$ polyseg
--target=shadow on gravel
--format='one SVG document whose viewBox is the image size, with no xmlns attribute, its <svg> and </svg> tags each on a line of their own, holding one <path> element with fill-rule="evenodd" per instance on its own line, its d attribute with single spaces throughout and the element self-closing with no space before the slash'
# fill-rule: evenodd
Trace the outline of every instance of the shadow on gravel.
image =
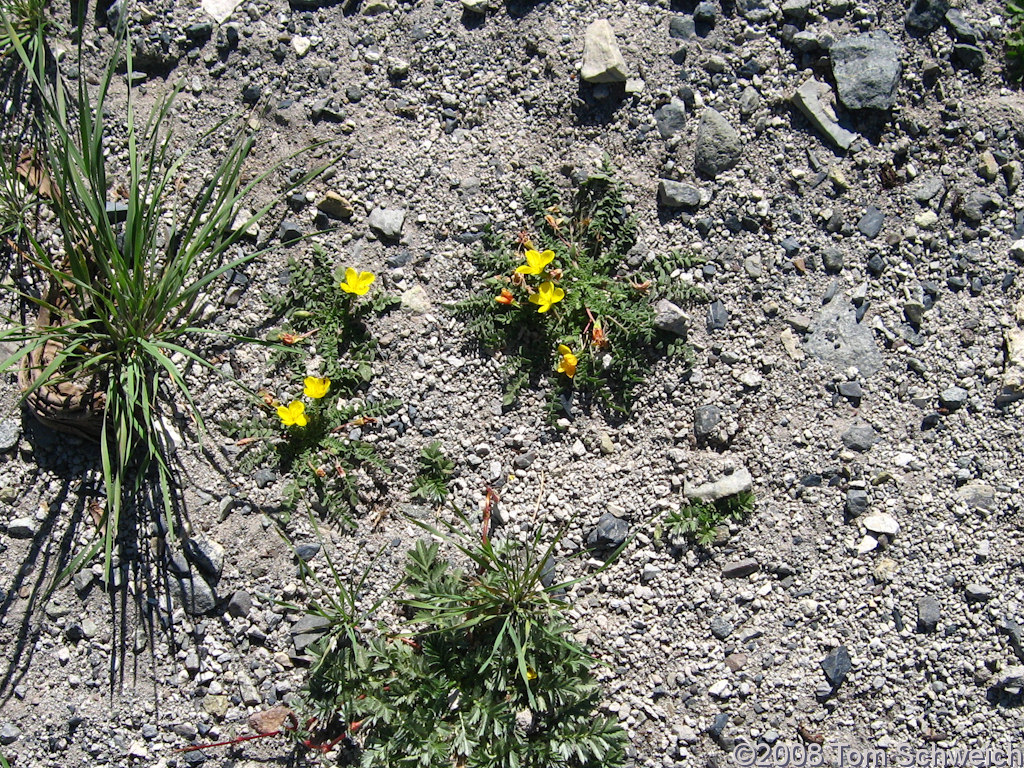
<svg viewBox="0 0 1024 768">
<path fill-rule="evenodd" d="M 13 645 L 0 681 L 0 704 L 8 700 L 31 664 L 35 642 L 43 628 L 51 621 L 45 610 L 58 576 L 73 583 L 77 594 L 84 599 L 93 588 L 104 591 L 110 609 L 111 655 L 109 661 L 109 683 L 111 692 L 124 686 L 129 650 L 134 654 L 130 665 L 137 680 L 141 652 L 148 647 L 151 664 L 155 659 L 154 649 L 158 634 L 165 636 L 173 654 L 175 650 L 170 595 L 173 576 L 164 536 L 168 523 L 158 483 L 144 482 L 138 495 L 124 500 L 113 550 L 114 563 L 109 582 L 92 574 L 90 556 L 79 568 L 74 559 L 81 554 L 82 539 L 96 542 L 106 493 L 99 478 L 100 451 L 98 445 L 48 429 L 27 414 L 23 415 L 25 439 L 32 448 L 31 466 L 36 474 L 25 482 L 28 487 L 38 484 L 44 471 L 57 476 L 60 488 L 53 497 L 45 496 L 46 516 L 32 536 L 31 546 L 0 603 L 0 621 L 15 628 Z M 185 531 L 186 512 L 177 481 L 173 484 L 170 523 L 176 531 Z M 64 631 L 69 640 L 77 641 L 73 624 Z"/>
<path fill-rule="evenodd" d="M 62 437 L 44 427 L 26 414 L 24 419 L 24 437 L 33 449 L 35 476 L 26 482 L 26 486 L 32 486 L 43 471 L 54 472 L 62 481 L 56 497 L 47 501 L 47 515 L 33 535 L 29 550 L 20 566 L 14 571 L 12 580 L 0 604 L 0 622 L 16 627 L 14 643 L 0 682 L 0 701 L 7 701 L 26 672 L 31 661 L 36 637 L 41 627 L 42 615 L 40 611 L 46 591 L 48 577 L 68 567 L 76 535 L 80 528 L 90 495 L 86 477 L 76 474 L 64 459 L 57 458 L 76 450 L 76 444 L 85 445 L 77 438 L 65 436 L 62 455 L 56 449 Z M 73 496 L 75 501 L 71 516 L 59 540 L 53 539 L 64 504 Z"/>
<path fill-rule="evenodd" d="M 581 81 L 573 109 L 575 120 L 578 125 L 587 126 L 600 126 L 607 125 L 612 119 L 616 112 L 628 99 L 625 89 L 625 85 L 621 83 L 599 84 L 594 85 Z"/>
<path fill-rule="evenodd" d="M 506 0 L 505 4 L 506 12 L 512 19 L 519 19 L 523 18 L 536 8 L 547 4 L 545 0 Z"/>
</svg>

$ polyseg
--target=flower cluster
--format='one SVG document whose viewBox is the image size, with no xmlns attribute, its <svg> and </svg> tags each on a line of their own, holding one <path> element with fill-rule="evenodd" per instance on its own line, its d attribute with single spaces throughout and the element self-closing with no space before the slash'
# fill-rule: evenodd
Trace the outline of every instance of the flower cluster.
<svg viewBox="0 0 1024 768">
<path fill-rule="evenodd" d="M 517 267 L 511 279 L 512 283 L 525 289 L 530 302 L 537 305 L 539 313 L 549 312 L 553 305 L 563 300 L 565 296 L 564 290 L 556 285 L 554 281 L 561 277 L 561 269 L 547 269 L 556 256 L 553 250 L 547 250 L 540 252 L 532 248 L 532 244 L 526 240 L 527 249 L 524 254 L 526 263 Z M 495 301 L 506 306 L 517 306 L 513 292 L 509 289 L 502 289 L 499 295 L 495 297 Z M 527 275 L 540 276 L 541 282 L 535 288 L 525 279 Z"/>
<path fill-rule="evenodd" d="M 286 406 L 282 405 L 277 407 L 277 414 L 281 420 L 283 425 L 287 427 L 292 426 L 303 427 L 307 425 L 308 421 L 305 411 L 305 404 L 300 400 L 294 400 Z M 318 400 L 324 397 L 329 391 L 331 382 L 329 378 L 322 378 L 309 376 L 304 379 L 304 387 L 303 394 L 313 400 Z"/>
</svg>

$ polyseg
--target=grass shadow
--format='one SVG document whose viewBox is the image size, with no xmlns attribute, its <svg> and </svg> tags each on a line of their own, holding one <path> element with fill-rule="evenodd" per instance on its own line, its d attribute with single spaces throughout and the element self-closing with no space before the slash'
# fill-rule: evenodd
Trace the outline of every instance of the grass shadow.
<svg viewBox="0 0 1024 768">
<path fill-rule="evenodd" d="M 100 534 L 95 525 L 106 495 L 99 473 L 100 447 L 80 438 L 53 431 L 26 413 L 24 417 L 24 436 L 33 449 L 35 460 L 33 476 L 24 482 L 29 487 L 46 471 L 59 477 L 60 488 L 55 498 L 48 502 L 48 514 L 33 535 L 29 549 L 0 603 L 0 621 L 16 625 L 14 640 L 0 679 L 0 704 L 7 702 L 30 668 L 36 640 L 46 619 L 43 612 L 50 595 L 66 585 L 54 582 L 61 575 L 70 580 L 78 541 L 87 525 L 93 537 Z M 103 578 L 84 579 L 74 585 L 82 599 L 92 590 L 102 590 L 110 612 L 111 646 L 108 680 L 111 694 L 125 686 L 129 651 L 149 647 L 151 663 L 155 665 L 155 644 L 162 635 L 172 652 L 176 651 L 172 620 L 170 555 L 165 543 L 166 523 L 159 483 L 150 479 L 140 484 L 139 492 L 125 499 L 115 546 L 115 562 L 108 584 Z M 179 482 L 175 481 L 172 488 L 173 529 L 184 531 L 187 517 Z M 139 679 L 139 653 L 135 653 L 131 666 L 134 680 Z M 71 502 L 71 519 L 61 522 Z M 91 567 L 92 557 L 81 564 L 81 570 Z M 147 637 L 144 645 L 138 641 L 140 629 Z"/>
</svg>

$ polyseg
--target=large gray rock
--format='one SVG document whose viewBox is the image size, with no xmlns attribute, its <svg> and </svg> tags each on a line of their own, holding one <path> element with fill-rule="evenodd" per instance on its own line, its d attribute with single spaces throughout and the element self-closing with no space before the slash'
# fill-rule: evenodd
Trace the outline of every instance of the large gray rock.
<svg viewBox="0 0 1024 768">
<path fill-rule="evenodd" d="M 738 133 L 721 114 L 708 107 L 703 114 L 699 125 L 695 153 L 695 169 L 708 176 L 713 177 L 736 166 L 742 154 L 742 143 Z"/>
<path fill-rule="evenodd" d="M 13 417 L 10 417 L 0 420 L 0 452 L 6 452 L 12 449 L 16 446 L 21 435 L 22 424 L 20 418 Z"/>
<path fill-rule="evenodd" d="M 606 19 L 598 19 L 588 26 L 585 36 L 581 75 L 584 81 L 591 83 L 624 83 L 629 77 L 629 70 L 618 46 L 613 29 Z"/>
<path fill-rule="evenodd" d="M 839 687 L 845 680 L 847 676 L 852 669 L 852 661 L 846 646 L 838 646 L 825 657 L 821 662 L 822 669 L 830 685 L 835 689 Z"/>
<path fill-rule="evenodd" d="M 684 129 L 686 121 L 686 108 L 684 103 L 678 99 L 673 98 L 670 102 L 658 108 L 654 114 L 655 123 L 661 137 L 665 139 L 671 138 Z"/>
<path fill-rule="evenodd" d="M 38 526 L 34 518 L 30 517 L 22 517 L 11 520 L 8 525 L 7 532 L 10 537 L 20 539 L 25 539 L 32 538 L 36 533 Z"/>
<path fill-rule="evenodd" d="M 655 317 L 653 323 L 658 330 L 671 333 L 681 337 L 685 337 L 690 324 L 689 318 L 683 310 L 669 300 L 661 299 L 655 306 Z"/>
<path fill-rule="evenodd" d="M 833 145 L 842 150 L 847 150 L 860 135 L 841 127 L 833 108 L 834 96 L 830 85 L 812 78 L 801 85 L 793 95 L 793 102 L 818 131 L 822 133 Z"/>
<path fill-rule="evenodd" d="M 224 547 L 215 541 L 205 536 L 198 536 L 187 540 L 184 547 L 186 556 L 205 575 L 215 580 L 219 579 L 223 570 L 225 552 Z"/>
<path fill-rule="evenodd" d="M 200 576 L 196 574 L 189 578 L 172 578 L 170 585 L 171 596 L 174 602 L 180 604 L 190 616 L 201 616 L 211 612 L 216 608 L 217 598 L 213 588 Z"/>
<path fill-rule="evenodd" d="M 297 654 L 303 654 L 307 647 L 321 638 L 329 632 L 331 623 L 329 619 L 315 614 L 306 614 L 293 624 L 291 631 L 293 641 Z"/>
<path fill-rule="evenodd" d="M 604 513 L 599 520 L 597 525 L 587 537 L 587 547 L 598 550 L 609 550 L 616 549 L 624 543 L 628 534 L 628 522 L 609 513 Z"/>
<path fill-rule="evenodd" d="M 845 36 L 832 45 L 830 52 L 832 67 L 840 100 L 848 109 L 875 109 L 886 110 L 892 108 L 903 67 L 899 59 L 899 49 L 886 32 L 877 30 L 870 32 Z"/>
<path fill-rule="evenodd" d="M 913 0 L 905 19 L 905 26 L 910 35 L 925 36 L 936 30 L 941 24 L 949 8 L 949 0 Z"/>
<path fill-rule="evenodd" d="M 367 222 L 369 228 L 378 238 L 388 241 L 396 241 L 400 239 L 406 216 L 406 211 L 402 209 L 392 209 L 374 208 L 369 215 Z"/>
<path fill-rule="evenodd" d="M 817 359 L 831 365 L 840 370 L 855 366 L 863 377 L 871 376 L 883 367 L 883 359 L 870 329 L 857 322 L 855 308 L 846 300 L 834 300 L 824 306 L 805 345 L 806 352 Z"/>
<path fill-rule="evenodd" d="M 668 208 L 696 208 L 700 205 L 701 199 L 700 190 L 692 185 L 664 179 L 659 181 L 658 195 L 659 203 Z"/>
</svg>

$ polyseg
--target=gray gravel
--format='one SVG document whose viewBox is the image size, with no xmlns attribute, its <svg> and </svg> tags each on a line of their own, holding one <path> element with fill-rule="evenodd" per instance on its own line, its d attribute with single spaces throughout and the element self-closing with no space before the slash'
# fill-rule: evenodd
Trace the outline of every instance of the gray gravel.
<svg viewBox="0 0 1024 768">
<path fill-rule="evenodd" d="M 917 745 L 982 748 L 1020 739 L 1020 664 L 1024 363 L 1022 160 L 1024 109 L 1003 68 L 1001 2 L 894 2 L 610 3 L 422 3 L 367 2 L 350 17 L 337 6 L 249 0 L 215 23 L 198 6 L 148 2 L 134 66 L 147 103 L 172 80 L 185 84 L 173 121 L 186 139 L 255 100 L 268 108 L 252 165 L 261 170 L 311 141 L 328 141 L 339 162 L 244 241 L 245 249 L 311 235 L 259 259 L 211 298 L 209 324 L 238 334 L 262 333 L 287 260 L 321 244 L 337 265 L 376 272 L 374 288 L 402 298 L 402 308 L 372 321 L 383 354 L 366 397 L 401 399 L 397 414 L 362 428 L 394 470 L 378 484 L 363 471 L 355 532 L 296 514 L 287 532 L 293 542 L 321 544 L 306 565 L 329 582 L 328 555 L 347 574 L 381 551 L 366 599 L 382 595 L 399 578 L 404 554 L 420 533 L 401 513 L 431 518 L 435 511 L 409 502 L 417 451 L 437 439 L 456 463 L 451 500 L 476 515 L 488 484 L 500 494 L 493 535 L 523 538 L 567 524 L 556 554 L 559 579 L 592 572 L 615 542 L 632 535 L 618 562 L 568 590 L 566 619 L 597 659 L 607 710 L 628 728 L 637 767 L 666 768 L 725 762 L 736 743 L 797 744 L 808 734 L 868 750 Z M 186 549 L 154 639 L 132 620 L 122 647 L 95 561 L 27 617 L 32 584 L 54 572 L 57 541 L 83 545 L 93 533 L 88 513 L 75 507 L 82 487 L 98 484 L 95 451 L 16 419 L 0 460 L 0 650 L 16 672 L 6 677 L 0 739 L 18 766 L 183 766 L 182 746 L 240 736 L 250 715 L 295 699 L 304 679 L 307 646 L 324 631 L 291 608 L 323 596 L 299 579 L 297 555 L 269 518 L 286 483 L 277 470 L 242 474 L 236 445 L 214 429 L 202 451 L 189 436 L 179 448 L 192 539 L 222 547 L 223 560 Z M 542 420 L 544 392 L 528 391 L 513 409 L 501 407 L 501 356 L 481 354 L 448 310 L 478 278 L 468 257 L 489 227 L 516 235 L 525 225 L 520 190 L 536 165 L 564 186 L 594 170 L 606 154 L 617 167 L 639 225 L 639 243 L 626 261 L 635 268 L 679 248 L 707 260 L 684 275 L 712 294 L 715 303 L 662 318 L 687 333 L 695 364 L 654 361 L 631 418 L 621 421 L 582 411 L 552 428 Z M 658 538 L 660 516 L 687 503 L 687 489 L 722 489 L 741 480 L 757 494 L 753 514 L 723 526 L 709 548 Z M 254 390 L 294 395 L 296 383 L 271 376 L 265 348 L 242 345 L 206 350 Z M 256 414 L 246 399 L 207 372 L 190 373 L 210 422 Z M 208 753 L 206 765 L 235 767 L 286 754 L 287 744 L 266 740 Z M 602 74 L 582 79 L 586 31 L 600 18 L 610 22 L 601 42 Z M 867 36 L 868 70 L 830 53 Z M 89 20 L 86 50 L 111 50 L 111 34 Z M 255 210 L 299 165 L 293 160 L 251 202 Z M 110 668 L 126 669 L 127 688 L 108 696 Z M 124 157 L 123 127 L 108 142 L 112 162 Z M 185 165 L 185 185 L 208 163 L 203 153 Z"/>
</svg>

